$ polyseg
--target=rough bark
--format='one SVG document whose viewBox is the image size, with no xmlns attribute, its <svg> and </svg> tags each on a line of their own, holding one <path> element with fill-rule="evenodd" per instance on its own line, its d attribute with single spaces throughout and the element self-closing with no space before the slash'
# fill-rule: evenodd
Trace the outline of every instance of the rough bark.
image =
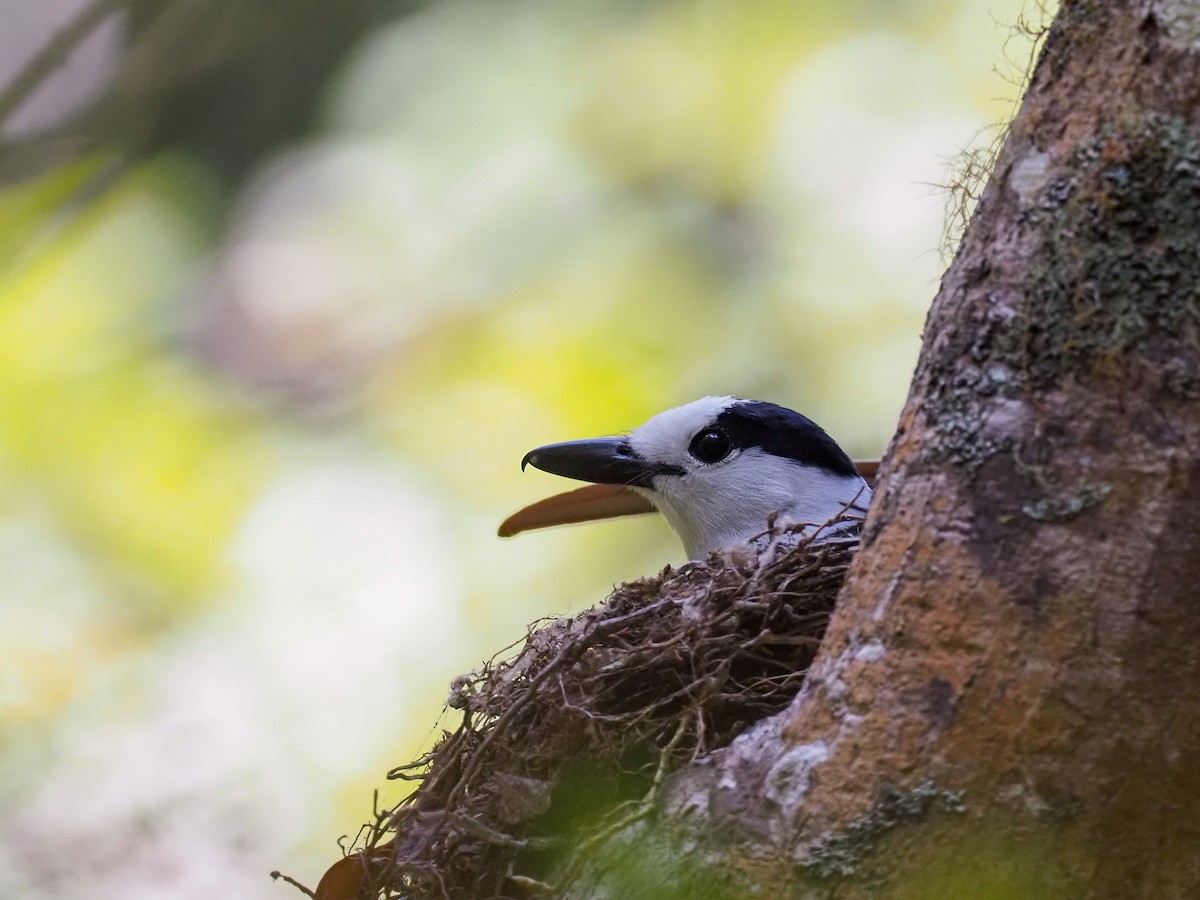
<svg viewBox="0 0 1200 900">
<path fill-rule="evenodd" d="M 612 841 L 571 896 L 979 897 L 1200 897 L 1200 403 L 1200 1 L 1186 0 L 1076 0 L 1061 7 L 971 226 L 934 302 L 912 389 L 889 453 L 864 542 L 807 685 L 792 706 L 674 779 L 653 823 L 644 823 Z"/>
</svg>

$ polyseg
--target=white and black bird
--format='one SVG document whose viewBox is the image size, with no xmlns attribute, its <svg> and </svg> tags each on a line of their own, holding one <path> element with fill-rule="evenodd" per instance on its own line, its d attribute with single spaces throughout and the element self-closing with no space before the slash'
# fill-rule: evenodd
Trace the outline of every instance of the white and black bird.
<svg viewBox="0 0 1200 900">
<path fill-rule="evenodd" d="M 817 424 L 799 413 L 772 403 L 729 397 L 708 397 L 658 414 L 627 436 L 570 441 L 543 446 L 530 451 L 521 462 L 547 472 L 592 483 L 589 487 L 552 497 L 521 510 L 500 526 L 504 537 L 540 527 L 660 511 L 680 538 L 690 559 L 748 540 L 767 529 L 769 521 L 818 527 L 836 519 L 855 527 L 866 514 L 872 490 L 863 476 L 872 477 L 876 463 L 855 463 Z"/>
</svg>

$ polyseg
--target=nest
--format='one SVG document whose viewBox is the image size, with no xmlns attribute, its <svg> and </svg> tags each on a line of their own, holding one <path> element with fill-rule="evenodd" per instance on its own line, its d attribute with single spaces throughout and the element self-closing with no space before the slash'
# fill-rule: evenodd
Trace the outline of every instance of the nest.
<svg viewBox="0 0 1200 900">
<path fill-rule="evenodd" d="M 479 670 L 454 680 L 447 706 L 462 718 L 424 757 L 393 770 L 388 777 L 420 782 L 412 794 L 364 828 L 350 853 L 331 868 L 314 896 L 324 899 L 518 897 L 563 891 L 601 841 L 652 813 L 655 795 L 666 774 L 729 742 L 752 723 L 785 708 L 798 691 L 822 637 L 858 539 L 847 537 L 812 539 L 772 528 L 752 544 L 618 587 L 603 605 L 577 616 L 545 622 Z"/>
</svg>

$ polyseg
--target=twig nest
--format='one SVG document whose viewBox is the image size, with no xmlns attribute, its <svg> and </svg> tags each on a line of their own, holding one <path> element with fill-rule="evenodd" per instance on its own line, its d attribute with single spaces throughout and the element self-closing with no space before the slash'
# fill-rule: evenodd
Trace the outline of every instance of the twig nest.
<svg viewBox="0 0 1200 900">
<path fill-rule="evenodd" d="M 601 606 L 574 617 L 554 620 L 531 629 L 515 655 L 496 659 L 453 681 L 447 707 L 462 712 L 461 720 L 425 757 L 393 770 L 389 776 L 419 781 L 417 789 L 394 809 L 383 811 L 360 833 L 361 897 L 470 898 L 524 894 L 534 885 L 557 892 L 569 881 L 585 852 L 600 838 L 651 814 L 657 787 L 671 771 L 725 745 L 754 722 L 784 708 L 797 693 L 818 646 L 858 541 L 836 529 L 814 536 L 794 529 L 772 527 L 753 542 L 618 588 Z"/>
</svg>

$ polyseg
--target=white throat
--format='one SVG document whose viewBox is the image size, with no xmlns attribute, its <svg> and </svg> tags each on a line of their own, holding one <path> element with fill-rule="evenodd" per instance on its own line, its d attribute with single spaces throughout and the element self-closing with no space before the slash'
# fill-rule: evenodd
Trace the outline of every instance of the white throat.
<svg viewBox="0 0 1200 900">
<path fill-rule="evenodd" d="M 765 531 L 773 514 L 778 524 L 800 524 L 820 526 L 840 516 L 863 518 L 873 492 L 858 475 L 840 475 L 751 449 L 719 472 L 691 471 L 684 477 L 656 477 L 654 490 L 638 490 L 657 507 L 680 538 L 690 559 L 697 559 L 714 550 L 744 542 Z"/>
</svg>

